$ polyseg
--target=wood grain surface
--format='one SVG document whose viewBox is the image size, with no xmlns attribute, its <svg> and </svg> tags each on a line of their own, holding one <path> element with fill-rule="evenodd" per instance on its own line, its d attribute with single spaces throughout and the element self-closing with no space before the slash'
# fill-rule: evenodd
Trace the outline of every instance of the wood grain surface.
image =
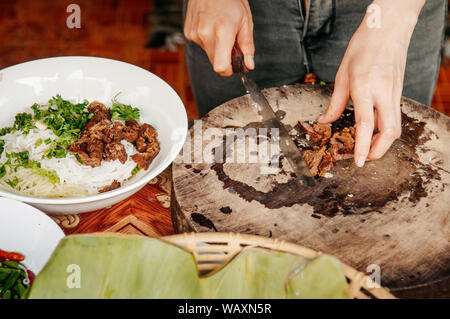
<svg viewBox="0 0 450 319">
<path fill-rule="evenodd" d="M 205 231 L 236 232 L 262 235 L 291 241 L 336 256 L 364 273 L 372 264 L 381 268 L 383 285 L 393 288 L 401 288 L 425 284 L 448 277 L 450 273 L 450 226 L 449 222 L 450 190 L 447 186 L 450 182 L 450 120 L 442 114 L 408 99 L 402 99 L 402 107 L 404 112 L 402 137 L 396 141 L 391 149 L 382 159 L 367 163 L 363 169 L 356 168 L 352 160 L 342 161 L 331 171 L 333 177 L 321 179 L 317 186 L 311 189 L 297 183 L 286 160 L 281 158 L 281 166 L 277 173 L 262 174 L 265 163 L 215 163 L 202 162 L 173 164 L 173 175 L 172 214 L 176 231 Z M 297 129 L 297 120 L 315 120 L 328 104 L 332 88 L 305 84 L 265 90 L 265 94 L 295 139 L 301 134 Z M 196 129 L 205 132 L 209 128 L 244 128 L 257 127 L 260 119 L 255 106 L 247 95 L 230 101 L 210 112 L 204 119 L 191 129 L 191 137 Z M 209 144 L 207 139 L 203 144 L 197 143 L 201 150 L 192 149 L 192 154 L 203 152 Z M 233 149 L 233 144 L 219 145 L 213 152 L 218 152 L 219 147 Z M 228 160 L 234 156 L 233 152 L 225 152 Z M 251 139 L 246 136 L 246 143 Z"/>
<path fill-rule="evenodd" d="M 132 234 L 156 237 L 170 235 L 174 234 L 169 210 L 170 204 L 170 168 L 169 168 L 152 180 L 141 190 L 129 198 L 110 207 L 84 214 L 53 216 L 54 221 L 58 223 L 66 235 L 83 233 L 104 232 L 116 232 L 126 234 Z"/>
</svg>

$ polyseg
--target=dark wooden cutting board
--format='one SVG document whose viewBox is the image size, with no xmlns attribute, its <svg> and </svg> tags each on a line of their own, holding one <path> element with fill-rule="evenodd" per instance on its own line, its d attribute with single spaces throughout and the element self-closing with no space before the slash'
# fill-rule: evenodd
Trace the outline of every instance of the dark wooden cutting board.
<svg viewBox="0 0 450 319">
<path fill-rule="evenodd" d="M 402 98 L 402 135 L 382 159 L 366 163 L 363 169 L 356 167 L 352 160 L 341 161 L 331 170 L 329 178 L 321 178 L 313 189 L 299 184 L 292 175 L 292 170 L 286 160 L 280 157 L 281 167 L 276 171 L 267 171 L 268 163 L 231 163 L 233 144 L 226 144 L 226 130 L 259 128 L 261 120 L 255 105 L 247 95 L 232 100 L 216 108 L 192 127 L 183 152 L 173 166 L 172 216 L 176 231 L 207 231 L 236 232 L 269 236 L 293 242 L 336 256 L 364 273 L 377 264 L 381 270 L 382 285 L 396 289 L 430 283 L 450 277 L 450 226 L 449 222 L 450 200 L 450 118 L 408 98 Z M 305 137 L 296 122 L 314 120 L 326 109 L 332 91 L 332 87 L 306 84 L 264 90 L 264 93 L 294 139 L 300 143 Z M 201 152 L 207 154 L 220 154 L 220 150 L 229 155 L 226 163 L 210 163 L 198 157 Z M 334 124 L 333 130 L 353 123 L 351 108 L 347 115 Z M 194 131 L 211 134 L 210 128 L 216 128 L 217 134 L 203 137 L 203 143 L 194 140 Z M 211 140 L 216 140 L 217 147 L 211 151 Z M 197 153 L 197 161 L 189 164 L 188 157 L 194 158 Z M 247 137 L 244 142 L 249 143 L 258 137 Z M 258 143 L 264 143 L 264 138 L 259 136 Z"/>
</svg>

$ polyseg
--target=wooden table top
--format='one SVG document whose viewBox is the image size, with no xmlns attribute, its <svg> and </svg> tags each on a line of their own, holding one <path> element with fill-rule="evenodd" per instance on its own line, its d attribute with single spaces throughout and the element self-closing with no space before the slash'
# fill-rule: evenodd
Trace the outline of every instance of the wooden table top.
<svg viewBox="0 0 450 319">
<path fill-rule="evenodd" d="M 147 185 L 134 195 L 110 207 L 87 213 L 69 215 L 53 216 L 51 217 L 62 229 L 66 235 L 75 234 L 99 232 L 113 232 L 117 233 L 142 235 L 152 237 L 166 236 L 174 234 L 170 213 L 171 168 L 169 167 L 158 176 L 151 180 Z"/>
</svg>

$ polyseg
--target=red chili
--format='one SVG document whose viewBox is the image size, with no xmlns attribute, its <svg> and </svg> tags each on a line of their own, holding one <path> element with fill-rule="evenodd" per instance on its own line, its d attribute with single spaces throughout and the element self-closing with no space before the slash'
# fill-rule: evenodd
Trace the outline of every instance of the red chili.
<svg viewBox="0 0 450 319">
<path fill-rule="evenodd" d="M 27 272 L 29 281 L 29 285 L 30 285 L 34 282 L 35 276 L 33 272 L 27 269 Z"/>
<path fill-rule="evenodd" d="M 22 261 L 24 260 L 24 256 L 18 253 L 14 252 L 7 252 L 0 249 L 0 259 L 7 259 L 15 261 Z"/>
</svg>

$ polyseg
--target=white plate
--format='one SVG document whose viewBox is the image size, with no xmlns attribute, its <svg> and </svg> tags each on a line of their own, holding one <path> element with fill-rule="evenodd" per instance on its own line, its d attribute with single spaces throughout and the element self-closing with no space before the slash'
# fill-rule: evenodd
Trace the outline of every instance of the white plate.
<svg viewBox="0 0 450 319">
<path fill-rule="evenodd" d="M 35 208 L 20 202 L 4 198 L 0 198 L 0 249 L 7 251 L 17 252 L 25 256 L 23 264 L 37 275 L 42 269 L 50 257 L 60 240 L 65 236 L 63 232 L 55 222 L 48 216 Z"/>
<path fill-rule="evenodd" d="M 139 67 L 126 63 L 114 60 L 92 57 L 58 57 L 31 61 L 0 70 L 0 127 L 11 125 L 17 112 L 31 112 L 30 106 L 35 103 L 46 103 L 53 96 L 60 94 L 65 99 L 82 101 L 86 98 L 90 101 L 96 100 L 111 106 L 111 99 L 120 91 L 119 101 L 141 109 L 141 120 L 155 127 L 158 132 L 158 139 L 160 143 L 160 152 L 147 171 L 141 171 L 128 183 L 113 191 L 97 195 L 80 198 L 50 199 L 21 196 L 0 189 L 0 195 L 25 202 L 49 213 L 67 214 L 85 212 L 107 207 L 120 201 L 132 195 L 144 186 L 153 178 L 162 172 L 175 158 L 183 146 L 187 131 L 187 115 L 182 101 L 172 88 L 165 82 L 153 74 Z"/>
</svg>

